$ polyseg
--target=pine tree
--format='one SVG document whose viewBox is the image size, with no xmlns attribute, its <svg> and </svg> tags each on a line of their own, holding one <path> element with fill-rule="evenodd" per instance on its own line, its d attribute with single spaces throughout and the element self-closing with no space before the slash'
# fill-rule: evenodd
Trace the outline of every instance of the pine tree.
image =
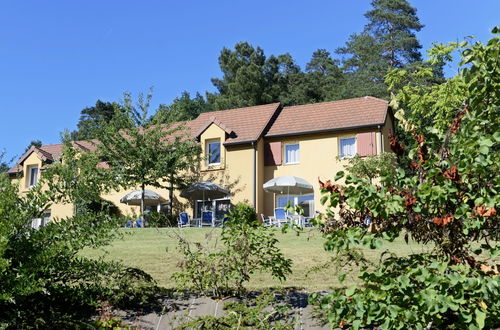
<svg viewBox="0 0 500 330">
<path fill-rule="evenodd" d="M 338 65 L 338 61 L 332 58 L 329 52 L 324 49 L 318 49 L 312 55 L 311 61 L 307 64 L 304 72 L 300 71 L 290 76 L 290 85 L 287 90 L 287 95 L 282 98 L 282 102 L 288 105 L 313 103 L 327 101 L 336 100 L 340 98 L 342 93 L 343 75 Z"/>
<path fill-rule="evenodd" d="M 369 21 L 362 33 L 352 35 L 344 47 L 338 49 L 337 53 L 345 56 L 343 62 L 343 69 L 347 74 L 346 96 L 350 97 L 368 95 L 383 97 L 389 96 L 384 83 L 384 78 L 389 69 L 402 67 L 421 60 L 420 50 L 421 46 L 415 34 L 423 28 L 416 14 L 416 9 L 405 0 L 373 0 L 372 5 L 373 9 L 365 14 Z"/>
<path fill-rule="evenodd" d="M 98 99 L 95 106 L 85 108 L 81 111 L 81 115 L 76 130 L 71 133 L 71 140 L 86 140 L 95 138 L 99 130 L 109 122 L 115 115 L 116 110 L 120 110 L 120 105 L 115 102 L 104 102 Z"/>
<path fill-rule="evenodd" d="M 291 75 L 300 71 L 300 69 L 294 62 L 291 56 L 288 54 L 266 57 L 263 50 L 259 47 L 256 48 L 247 42 L 240 42 L 235 45 L 234 50 L 226 48 L 223 49 L 219 58 L 220 67 L 223 74 L 223 78 L 213 78 L 212 82 L 217 89 L 219 93 L 207 93 L 207 99 L 210 105 L 216 110 L 265 104 L 280 101 L 280 97 L 284 95 L 289 85 L 289 79 Z"/>
<path fill-rule="evenodd" d="M 192 99 L 188 91 L 183 91 L 180 97 L 176 97 L 170 105 L 165 105 L 161 104 L 159 108 L 155 117 L 161 116 L 163 122 L 166 123 L 181 121 L 191 120 L 197 117 L 201 113 L 209 111 L 209 106 L 201 94 L 197 93 Z"/>
</svg>

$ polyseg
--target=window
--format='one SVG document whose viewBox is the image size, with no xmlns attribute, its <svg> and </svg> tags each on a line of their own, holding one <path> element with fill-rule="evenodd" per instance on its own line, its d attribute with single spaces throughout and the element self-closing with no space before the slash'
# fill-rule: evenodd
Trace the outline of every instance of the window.
<svg viewBox="0 0 500 330">
<path fill-rule="evenodd" d="M 45 211 L 43 215 L 43 217 L 41 223 L 42 226 L 46 226 L 50 221 L 51 215 L 51 211 Z"/>
<path fill-rule="evenodd" d="M 286 144 L 285 147 L 285 163 L 288 164 L 298 164 L 299 162 L 299 151 L 300 151 L 298 142 L 294 144 Z"/>
<path fill-rule="evenodd" d="M 288 202 L 290 202 L 291 206 L 300 205 L 304 212 L 304 217 L 314 217 L 314 194 L 308 194 L 306 195 L 278 195 L 276 198 L 276 206 L 279 208 L 283 208 L 287 206 Z"/>
<path fill-rule="evenodd" d="M 206 147 L 208 165 L 219 165 L 221 162 L 221 152 L 220 154 L 221 148 L 220 141 L 218 140 L 216 141 L 208 141 Z"/>
<path fill-rule="evenodd" d="M 356 140 L 355 136 L 350 138 L 341 138 L 340 141 L 339 151 L 339 155 L 341 159 L 354 157 L 356 154 Z"/>
<path fill-rule="evenodd" d="M 51 211 L 46 211 L 42 214 L 44 215 L 40 218 L 34 218 L 31 220 L 30 227 L 38 230 L 40 227 L 45 226 L 50 222 L 51 215 Z"/>
<path fill-rule="evenodd" d="M 36 185 L 37 184 L 38 176 L 38 166 L 34 165 L 36 166 L 28 166 L 28 185 L 26 186 L 31 187 L 32 187 Z"/>
<path fill-rule="evenodd" d="M 228 215 L 230 208 L 231 204 L 229 199 L 217 199 L 219 200 L 205 201 L 197 201 L 196 203 L 195 218 L 201 218 L 202 211 L 210 211 L 215 212 L 215 219 L 222 220 L 227 213 Z"/>
</svg>

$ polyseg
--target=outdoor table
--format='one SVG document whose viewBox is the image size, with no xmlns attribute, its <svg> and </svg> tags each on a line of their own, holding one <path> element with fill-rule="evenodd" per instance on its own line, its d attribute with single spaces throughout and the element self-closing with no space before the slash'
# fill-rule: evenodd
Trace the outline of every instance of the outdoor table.
<svg viewBox="0 0 500 330">
<path fill-rule="evenodd" d="M 192 218 L 191 221 L 191 225 L 194 227 L 201 227 L 201 218 Z"/>
<path fill-rule="evenodd" d="M 304 225 L 304 217 L 300 215 L 294 215 L 290 216 L 292 222 L 299 226 L 303 227 Z"/>
</svg>

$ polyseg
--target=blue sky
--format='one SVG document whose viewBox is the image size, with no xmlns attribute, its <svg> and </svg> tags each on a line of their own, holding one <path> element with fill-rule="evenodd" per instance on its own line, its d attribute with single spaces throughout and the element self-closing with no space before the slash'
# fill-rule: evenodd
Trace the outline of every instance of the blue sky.
<svg viewBox="0 0 500 330">
<path fill-rule="evenodd" d="M 228 1 L 136 1 L 126 0 L 48 1 L 27 0 L 23 1 L 1 1 L 0 6 L 0 151 L 6 150 L 5 160 L 20 155 L 31 140 L 40 139 L 44 144 L 59 143 L 61 130 L 75 128 L 82 109 L 95 104 L 96 100 L 119 101 L 126 90 L 136 94 L 154 86 L 154 106 L 160 103 L 169 103 L 184 90 L 192 93 L 214 90 L 209 78 L 220 76 L 217 60 L 220 51 L 224 46 L 231 47 L 238 41 L 248 41 L 263 48 L 266 54 L 290 53 L 299 65 L 305 66 L 314 50 L 322 48 L 332 51 L 344 44 L 350 34 L 361 31 L 366 21 L 363 15 L 371 7 L 368 0 L 346 1 L 335 0 L 281 1 Z M 417 8 L 419 17 L 425 27 L 418 35 L 425 51 L 432 43 L 461 40 L 466 36 L 473 35 L 483 41 L 489 39 L 491 27 L 500 23 L 500 0 L 467 1 L 463 0 L 415 1 L 411 4 Z"/>
</svg>

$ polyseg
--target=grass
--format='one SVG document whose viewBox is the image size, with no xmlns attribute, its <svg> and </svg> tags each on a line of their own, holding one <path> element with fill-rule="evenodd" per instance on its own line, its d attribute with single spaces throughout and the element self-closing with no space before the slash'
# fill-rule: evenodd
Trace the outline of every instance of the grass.
<svg viewBox="0 0 500 330">
<path fill-rule="evenodd" d="M 182 258 L 176 248 L 177 244 L 175 233 L 185 237 L 191 241 L 203 242 L 209 239 L 213 243 L 220 233 L 220 228 L 163 228 L 159 229 L 149 228 L 136 228 L 134 229 L 122 229 L 125 235 L 122 239 L 114 241 L 112 245 L 105 248 L 96 250 L 86 249 L 82 254 L 86 256 L 96 258 L 102 256 L 108 260 L 122 261 L 125 265 L 142 269 L 151 275 L 161 285 L 167 287 L 175 287 L 175 283 L 170 277 L 177 269 L 177 264 Z M 324 240 L 316 229 L 310 229 L 298 236 L 294 232 L 283 233 L 278 229 L 274 229 L 279 242 L 279 246 L 287 257 L 293 260 L 292 273 L 283 284 L 276 280 L 266 273 L 258 273 L 254 275 L 247 287 L 251 289 L 261 289 L 271 287 L 294 287 L 308 291 L 325 290 L 343 285 L 350 285 L 358 283 L 356 276 L 357 268 L 349 273 L 345 282 L 340 284 L 334 267 L 321 267 L 321 271 L 311 272 L 313 268 L 327 263 L 331 255 L 322 248 Z M 386 249 L 401 256 L 428 251 L 430 247 L 411 242 L 407 245 L 401 238 L 391 243 L 384 243 L 383 249 L 377 250 L 364 249 L 364 251 L 369 260 L 377 263 L 382 252 Z"/>
</svg>

